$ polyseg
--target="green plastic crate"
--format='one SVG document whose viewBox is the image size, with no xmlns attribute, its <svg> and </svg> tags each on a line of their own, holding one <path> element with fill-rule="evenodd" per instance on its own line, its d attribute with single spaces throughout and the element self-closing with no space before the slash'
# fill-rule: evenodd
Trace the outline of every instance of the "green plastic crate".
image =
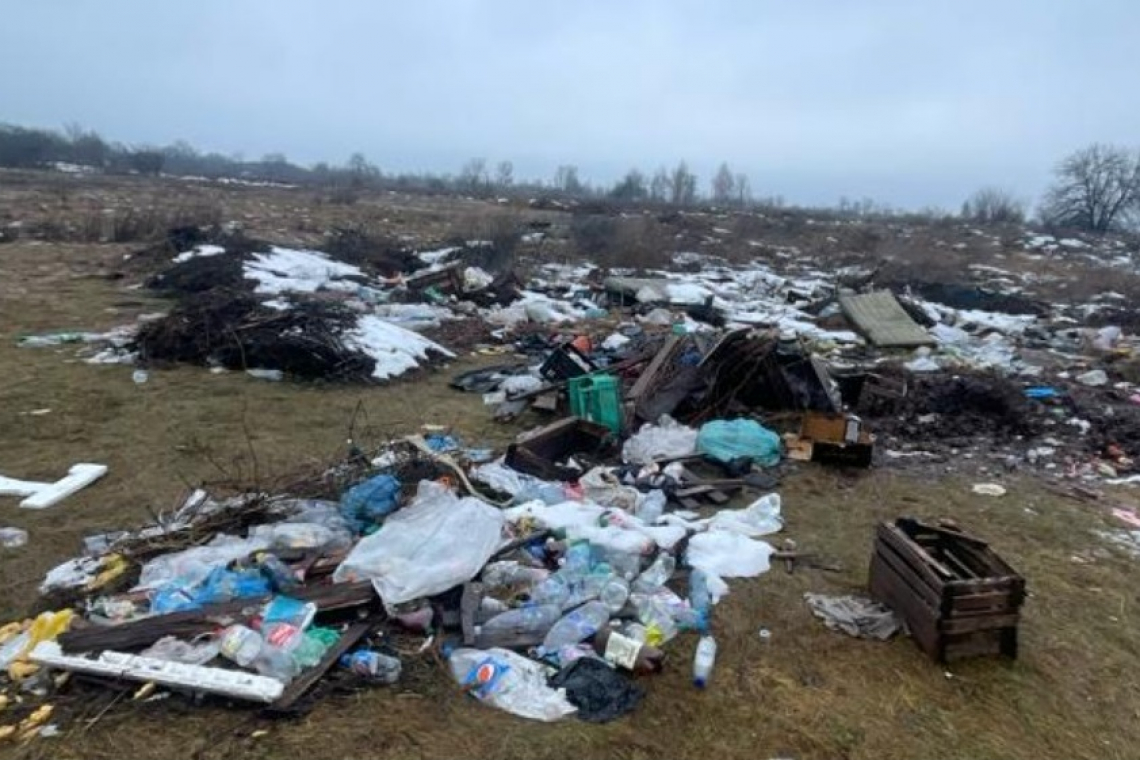
<svg viewBox="0 0 1140 760">
<path fill-rule="evenodd" d="M 602 373 L 574 378 L 568 381 L 568 390 L 571 414 L 605 426 L 615 433 L 620 433 L 622 426 L 621 397 L 620 384 L 617 378 Z"/>
</svg>

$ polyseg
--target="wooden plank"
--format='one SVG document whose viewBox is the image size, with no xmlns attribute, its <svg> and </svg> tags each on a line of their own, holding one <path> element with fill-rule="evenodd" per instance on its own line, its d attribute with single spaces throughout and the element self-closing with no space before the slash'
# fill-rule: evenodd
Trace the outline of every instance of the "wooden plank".
<svg viewBox="0 0 1140 760">
<path fill-rule="evenodd" d="M 286 712 L 291 710 L 299 699 L 337 663 L 341 656 L 358 643 L 380 620 L 370 619 L 350 625 L 316 665 L 304 671 L 288 685 L 280 697 L 267 708 L 271 712 Z"/>
<path fill-rule="evenodd" d="M 955 595 L 950 598 L 951 612 L 952 616 L 969 615 L 996 611 L 1015 610 L 1020 606 L 1015 603 L 1012 591 L 995 591 L 968 595 Z"/>
<path fill-rule="evenodd" d="M 1004 630 L 983 631 L 969 634 L 963 634 L 950 638 L 945 642 L 944 653 L 947 661 L 982 655 L 996 655 L 1002 653 Z"/>
<path fill-rule="evenodd" d="M 872 597 L 894 610 L 907 624 L 916 643 L 933 659 L 937 661 L 942 659 L 941 637 L 936 624 L 937 612 L 924 604 L 920 598 L 911 593 L 909 588 L 883 561 L 877 552 L 872 559 L 870 571 L 870 590 Z"/>
<path fill-rule="evenodd" d="M 874 553 L 890 566 L 893 572 L 906 580 L 915 593 L 923 597 L 926 602 L 935 609 L 941 609 L 944 599 L 940 590 L 929 582 L 928 578 L 915 570 L 910 562 L 891 545 L 880 542 L 876 542 Z"/>
<path fill-rule="evenodd" d="M 676 349 L 681 340 L 680 336 L 670 334 L 666 339 L 663 345 L 639 377 L 626 395 L 626 400 L 635 402 L 652 389 L 657 376 Z"/>
<path fill-rule="evenodd" d="M 939 625 L 941 632 L 947 635 L 959 634 L 990 630 L 998 628 L 1016 627 L 1019 621 L 1019 614 L 1015 612 L 1006 614 L 943 619 Z"/>
<path fill-rule="evenodd" d="M 877 531 L 877 537 L 885 543 L 891 546 L 922 576 L 926 578 L 931 587 L 940 591 L 947 581 L 955 577 L 951 571 L 936 561 L 919 545 L 895 525 L 888 523 L 881 523 Z"/>
</svg>

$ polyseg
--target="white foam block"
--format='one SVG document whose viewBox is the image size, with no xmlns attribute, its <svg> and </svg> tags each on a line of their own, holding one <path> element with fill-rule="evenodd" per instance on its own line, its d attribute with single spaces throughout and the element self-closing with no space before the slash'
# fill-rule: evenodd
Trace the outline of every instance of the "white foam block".
<svg viewBox="0 0 1140 760">
<path fill-rule="evenodd" d="M 25 497 L 20 504 L 21 508 L 40 509 L 52 506 L 89 485 L 107 473 L 107 466 L 98 464 L 80 463 L 71 467 L 67 476 L 53 483 L 23 481 L 0 476 L 0 495 Z"/>
<path fill-rule="evenodd" d="M 272 678 L 240 671 L 186 664 L 114 651 L 103 651 L 97 660 L 75 655 L 65 655 L 57 643 L 48 641 L 39 643 L 29 654 L 29 659 L 39 665 L 68 671 L 86 673 L 107 677 L 157 683 L 164 686 L 224 695 L 239 699 L 268 703 L 280 698 L 285 684 Z"/>
</svg>

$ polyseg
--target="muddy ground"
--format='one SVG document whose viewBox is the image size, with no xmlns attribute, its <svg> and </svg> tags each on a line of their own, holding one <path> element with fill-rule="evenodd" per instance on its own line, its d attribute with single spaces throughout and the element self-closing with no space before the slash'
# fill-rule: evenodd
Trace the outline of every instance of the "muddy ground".
<svg viewBox="0 0 1140 760">
<path fill-rule="evenodd" d="M 648 696 L 632 716 L 609 725 L 529 723 L 465 698 L 432 654 L 405 656 L 407 678 L 396 688 L 328 695 L 297 721 L 270 721 L 248 708 L 190 704 L 178 697 L 144 704 L 110 692 L 81 690 L 59 700 L 61 737 L 0 748 L 1 756 L 70 758 L 135 757 L 543 757 L 894 758 L 1135 758 L 1140 739 L 1140 612 L 1134 579 L 1137 560 L 1112 549 L 1092 532 L 1117 527 L 1103 507 L 1058 496 L 1037 479 L 1018 473 L 997 475 L 1010 492 L 1000 499 L 973 496 L 970 477 L 927 469 L 844 472 L 813 465 L 790 466 L 782 486 L 787 537 L 843 567 L 839 572 L 776 569 L 758 579 L 736 582 L 714 618 L 720 653 L 713 684 L 698 692 L 687 681 L 695 638 L 684 635 L 670 644 L 667 672 L 644 681 Z M 79 551 L 82 535 L 147 521 L 150 510 L 168 508 L 193 484 L 225 477 L 251 478 L 270 485 L 274 478 L 339 455 L 355 419 L 356 436 L 377 438 L 414 431 L 424 421 L 452 425 L 473 445 L 501 445 L 521 428 L 494 424 L 478 398 L 445 387 L 454 371 L 498 358 L 462 358 L 451 366 L 382 387 L 273 383 L 186 367 L 152 372 L 146 385 L 134 384 L 129 366 L 90 366 L 75 360 L 75 348 L 17 349 L 17 336 L 44 330 L 111 328 L 164 305 L 121 280 L 107 278 L 130 245 L 21 242 L 0 246 L 0 473 L 23 478 L 55 479 L 76 461 L 97 461 L 111 467 L 105 480 L 43 513 L 18 510 L 15 499 L 0 500 L 0 523 L 29 530 L 28 547 L 0 552 L 0 618 L 8 620 L 29 610 L 44 570 Z M 1018 661 L 985 658 L 947 666 L 933 665 L 907 637 L 884 643 L 856 640 L 826 630 L 801 601 L 803 592 L 846 593 L 865 588 L 873 525 L 902 514 L 952 518 L 984 538 L 1029 580 Z M 287 218 L 289 195 L 279 192 L 264 202 Z M 1135 503 L 1127 492 L 1115 499 Z"/>
</svg>

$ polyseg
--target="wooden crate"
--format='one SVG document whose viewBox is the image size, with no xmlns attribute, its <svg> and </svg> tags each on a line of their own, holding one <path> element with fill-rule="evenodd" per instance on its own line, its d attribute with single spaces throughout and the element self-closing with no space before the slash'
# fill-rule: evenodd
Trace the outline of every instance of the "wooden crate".
<svg viewBox="0 0 1140 760">
<path fill-rule="evenodd" d="M 877 528 L 870 568 L 870 589 L 873 597 L 890 607 L 907 623 L 916 642 L 934 660 L 942 662 L 974 655 L 999 654 L 1015 658 L 1017 653 L 1017 627 L 1020 607 L 1025 597 L 1025 580 L 983 541 L 950 526 L 924 524 L 912 519 L 902 518 L 893 523 L 882 523 Z"/>
</svg>

